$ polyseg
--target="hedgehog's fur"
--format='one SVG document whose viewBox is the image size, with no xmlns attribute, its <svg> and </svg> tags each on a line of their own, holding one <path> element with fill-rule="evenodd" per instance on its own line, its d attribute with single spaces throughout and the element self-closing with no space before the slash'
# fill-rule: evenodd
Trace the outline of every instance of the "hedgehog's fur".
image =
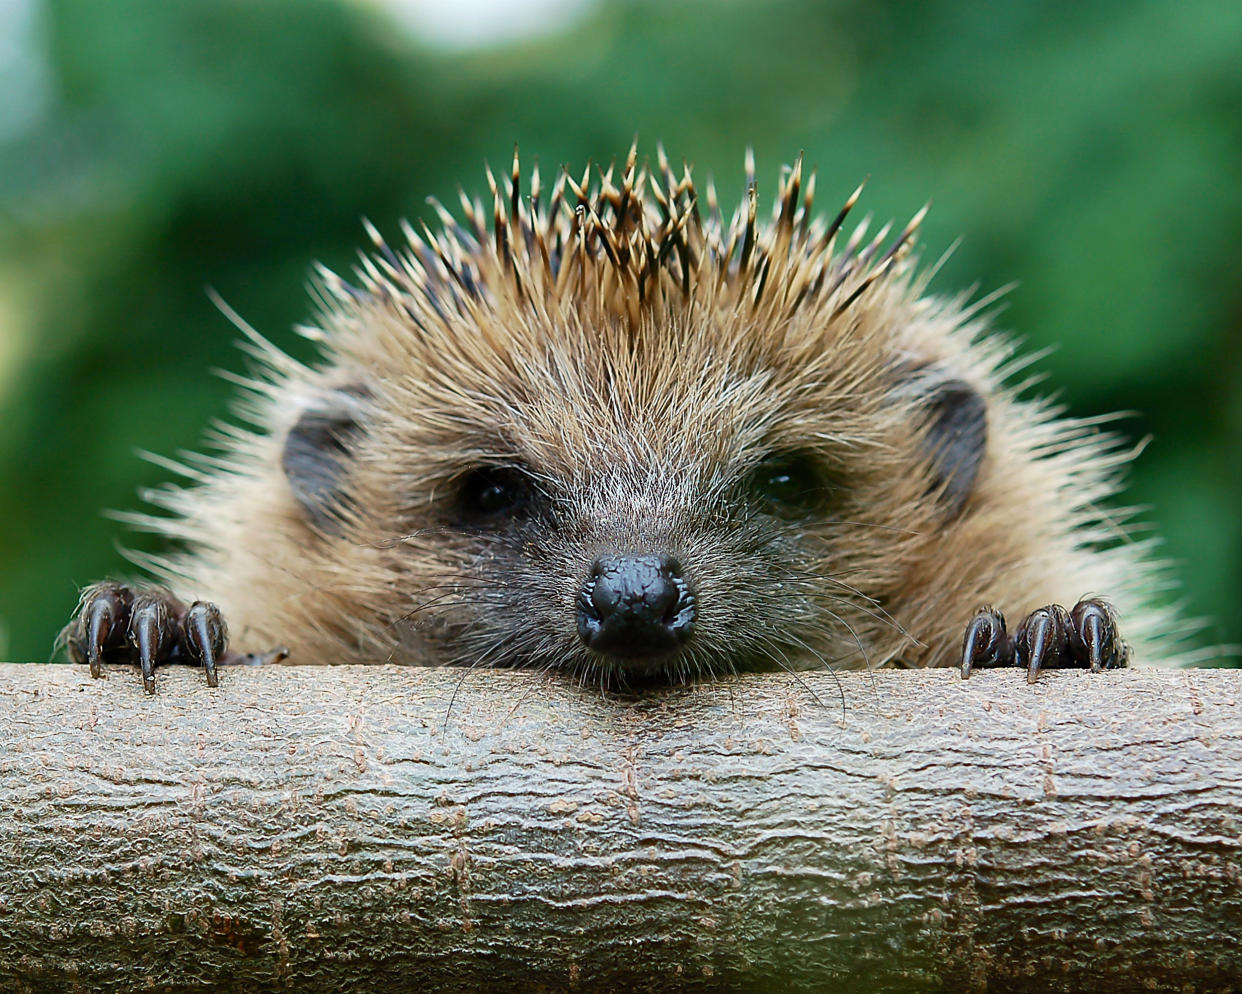
<svg viewBox="0 0 1242 994">
<path fill-rule="evenodd" d="M 597 555 L 656 549 L 678 555 L 697 594 L 698 626 L 690 643 L 662 664 L 668 677 L 769 666 L 946 665 L 960 661 L 962 628 L 982 603 L 995 604 L 1014 620 L 1041 606 L 1101 594 L 1113 602 L 1136 659 L 1151 662 L 1169 618 L 1148 603 L 1157 573 L 1143 544 L 1127 539 L 1120 512 L 1104 509 L 1130 456 L 1093 421 L 1064 419 L 1047 402 L 1020 398 L 1011 344 L 986 331 L 980 304 L 928 296 L 907 249 L 923 212 L 894 237 L 861 224 L 841 246 L 842 224 L 858 193 L 829 221 L 812 216 L 814 176 L 804 177 L 800 161 L 784 173 L 771 222 L 759 222 L 750 155 L 745 198 L 730 220 L 723 217 L 710 182 L 700 196 L 687 169 L 674 173 L 661 150 L 653 170 L 631 150 L 623 169 L 560 175 L 546 198 L 535 170 L 523 195 L 516 154 L 510 183 L 490 181 L 492 208 L 462 196 L 462 222 L 438 205 L 442 230 L 405 231 L 406 244 L 392 249 L 377 235 L 353 285 L 325 270 L 318 280 L 320 364 L 303 367 L 245 328 L 265 372 L 245 382 L 245 414 L 259 430 L 222 429 L 223 454 L 186 461 L 192 484 L 149 496 L 172 515 L 140 522 L 184 544 L 187 551 L 146 564 L 182 597 L 217 601 L 241 650 L 288 644 L 297 663 L 384 662 L 561 667 L 586 675 L 615 669 L 582 645 L 574 630 L 574 599 Z M 928 456 L 926 396 L 949 380 L 968 384 L 986 405 L 987 440 L 971 487 L 954 502 Z M 826 466 L 837 491 L 823 510 L 790 519 L 756 503 L 742 481 L 769 453 L 791 449 Z M 453 509 L 461 479 L 481 465 L 525 467 L 540 484 L 540 509 L 523 519 L 463 528 Z M 318 432 L 339 461 L 321 507 L 296 498 L 283 469 L 291 431 L 320 409 L 330 410 Z"/>
</svg>

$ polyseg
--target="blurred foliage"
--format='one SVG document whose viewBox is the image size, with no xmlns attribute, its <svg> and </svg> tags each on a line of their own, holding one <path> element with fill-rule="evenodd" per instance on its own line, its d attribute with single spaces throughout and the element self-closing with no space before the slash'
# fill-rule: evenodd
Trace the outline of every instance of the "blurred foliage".
<svg viewBox="0 0 1242 994">
<path fill-rule="evenodd" d="M 820 171 L 820 202 L 827 210 L 869 174 L 864 205 L 882 219 L 908 217 L 929 197 L 936 201 L 922 238 L 929 261 L 965 235 L 934 284 L 940 291 L 1018 283 L 1001 318 L 1034 348 L 1057 344 L 1041 367 L 1074 413 L 1137 412 L 1120 426 L 1133 439 L 1153 438 L 1134 471 L 1131 499 L 1144 504 L 1181 570 L 1191 613 L 1215 617 L 1206 639 L 1242 643 L 1239 439 L 1242 435 L 1242 287 L 1233 276 L 1242 214 L 1242 5 L 1226 0 L 1009 4 L 890 0 L 762 3 L 650 0 L 603 5 L 538 41 L 460 54 L 430 51 L 386 21 L 376 8 L 324 0 L 45 0 L 38 25 L 50 84 L 46 104 L 0 146 L 0 622 L 9 639 L 0 656 L 43 659 L 82 582 L 129 571 L 117 548 L 144 544 L 98 511 L 136 506 L 135 489 L 168 477 L 134 453 L 194 448 L 211 416 L 225 413 L 230 387 L 209 370 L 244 368 L 231 328 L 203 293 L 210 285 L 265 334 L 301 356 L 307 349 L 288 329 L 309 311 L 303 285 L 314 259 L 348 271 L 364 214 L 393 234 L 401 217 L 429 216 L 423 197 L 482 187 L 482 161 L 505 162 L 515 141 L 548 166 L 621 156 L 635 133 L 716 174 L 723 197 L 740 194 L 742 149 L 756 146 L 763 196 L 771 196 L 779 166 L 803 150 Z"/>
</svg>

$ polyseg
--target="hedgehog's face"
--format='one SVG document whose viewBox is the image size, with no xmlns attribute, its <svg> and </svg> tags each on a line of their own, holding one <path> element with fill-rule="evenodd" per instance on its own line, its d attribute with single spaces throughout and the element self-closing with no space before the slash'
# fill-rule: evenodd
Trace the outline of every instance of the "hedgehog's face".
<svg viewBox="0 0 1242 994">
<path fill-rule="evenodd" d="M 354 388 L 306 413 L 285 442 L 285 469 L 302 510 L 327 542 L 382 555 L 386 582 L 372 602 L 398 640 L 428 646 L 438 664 L 563 668 L 613 681 L 761 668 L 879 665 L 908 641 L 885 605 L 914 546 L 962 510 L 984 450 L 984 408 L 976 392 L 950 377 L 875 369 L 876 384 L 842 404 L 840 384 L 766 368 L 732 369 L 718 362 L 709 376 L 664 377 L 642 389 L 610 390 L 618 370 L 583 361 L 576 380 L 559 364 L 554 381 L 538 382 L 540 366 L 525 363 L 525 387 L 497 390 L 506 400 L 454 395 L 451 406 L 426 382 L 400 384 L 382 401 Z M 424 412 L 422 417 L 384 418 L 393 410 Z"/>
<path fill-rule="evenodd" d="M 846 653 L 858 654 L 845 620 L 852 599 L 871 615 L 875 606 L 834 571 L 831 532 L 849 502 L 842 483 L 814 452 L 776 449 L 756 458 L 751 454 L 725 465 L 688 459 L 679 466 L 610 466 L 587 481 L 566 479 L 521 463 L 475 468 L 463 477 L 447 509 L 472 549 L 465 572 L 473 584 L 454 605 L 470 622 L 446 630 L 465 662 L 510 663 L 571 668 L 609 680 L 646 677 L 675 678 L 718 671 L 802 664 L 838 649 L 839 634 L 852 639 Z"/>
</svg>

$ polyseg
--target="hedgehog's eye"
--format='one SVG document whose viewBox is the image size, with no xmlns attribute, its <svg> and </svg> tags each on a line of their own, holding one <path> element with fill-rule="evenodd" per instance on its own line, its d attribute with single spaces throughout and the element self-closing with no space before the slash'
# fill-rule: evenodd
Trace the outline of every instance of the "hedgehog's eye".
<svg viewBox="0 0 1242 994">
<path fill-rule="evenodd" d="M 747 481 L 747 490 L 763 504 L 770 513 L 789 518 L 802 517 L 819 510 L 832 501 L 839 488 L 819 461 L 809 454 L 797 452 L 771 453 L 751 471 Z"/>
<path fill-rule="evenodd" d="M 462 519 L 472 523 L 482 523 L 517 515 L 529 506 L 534 493 L 534 486 L 529 476 L 521 470 L 513 467 L 485 466 L 472 471 L 463 478 L 457 492 L 456 504 Z"/>
</svg>

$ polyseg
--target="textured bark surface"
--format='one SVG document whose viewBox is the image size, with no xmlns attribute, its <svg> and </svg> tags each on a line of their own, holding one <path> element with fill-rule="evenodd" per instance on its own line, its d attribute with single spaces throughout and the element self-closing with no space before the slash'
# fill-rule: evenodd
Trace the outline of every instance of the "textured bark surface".
<svg viewBox="0 0 1242 994">
<path fill-rule="evenodd" d="M 77 666 L 0 666 L 0 990 L 471 991 L 542 989 L 897 991 L 1231 990 L 1242 982 L 1242 671 L 1047 673 L 1031 688 L 1018 671 L 981 673 L 964 683 L 950 671 L 861 674 L 753 675 L 712 685 L 618 696 L 531 674 L 378 667 L 229 669 L 211 692 L 198 672 L 161 670 L 159 695 L 145 698 L 133 671 L 94 682 Z"/>
</svg>

